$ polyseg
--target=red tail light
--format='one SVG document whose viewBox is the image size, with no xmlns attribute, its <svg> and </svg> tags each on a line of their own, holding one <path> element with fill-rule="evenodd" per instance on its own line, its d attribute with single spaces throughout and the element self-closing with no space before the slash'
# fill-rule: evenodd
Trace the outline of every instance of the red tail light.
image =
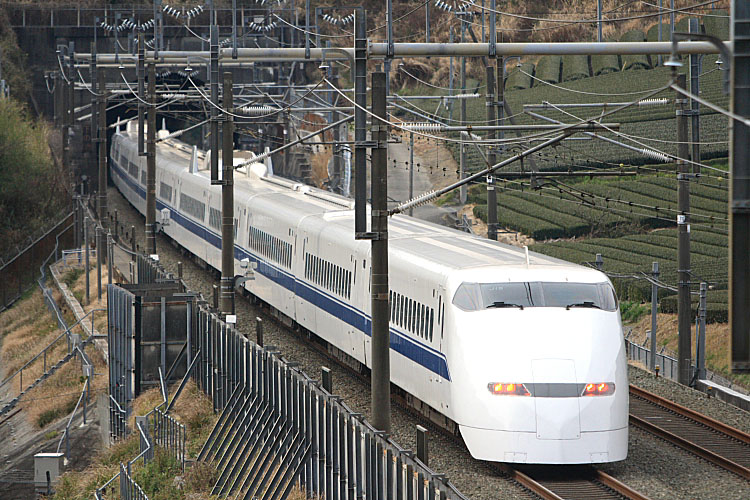
<svg viewBox="0 0 750 500">
<path fill-rule="evenodd" d="M 489 390 L 492 394 L 501 395 L 509 395 L 526 396 L 530 396 L 530 393 L 524 385 L 519 383 L 491 383 L 487 385 Z"/>
<path fill-rule="evenodd" d="M 610 395 L 614 393 L 615 387 L 615 383 L 598 382 L 600 383 L 589 383 L 585 384 L 582 392 L 580 396 L 599 396 Z"/>
</svg>

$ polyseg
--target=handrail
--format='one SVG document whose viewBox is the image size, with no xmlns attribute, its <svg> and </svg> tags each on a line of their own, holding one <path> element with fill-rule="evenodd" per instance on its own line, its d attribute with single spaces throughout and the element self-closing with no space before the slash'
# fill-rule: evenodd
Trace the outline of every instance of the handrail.
<svg viewBox="0 0 750 500">
<path fill-rule="evenodd" d="M 88 392 L 90 378 L 87 377 L 83 389 L 76 405 L 71 413 L 68 421 L 65 427 L 65 430 L 59 441 L 57 449 L 57 453 L 59 454 L 62 444 L 64 438 L 66 442 L 66 450 L 65 457 L 67 458 L 69 454 L 69 429 L 76 412 L 78 409 L 84 397 Z M 84 410 L 83 414 L 84 422 L 85 424 L 86 416 L 86 406 L 84 402 Z"/>
<path fill-rule="evenodd" d="M 8 265 L 14 262 L 19 256 L 27 251 L 36 244 L 51 233 L 53 232 L 69 218 L 73 215 L 72 211 L 62 217 L 59 222 L 55 223 L 50 229 L 44 231 L 43 234 L 34 240 L 28 245 L 18 252 L 12 257 L 8 258 L 4 257 L 3 260 L 4 262 L 2 266 L 0 266 L 0 271 Z M 64 229 L 67 230 L 67 227 Z"/>
<path fill-rule="evenodd" d="M 16 376 L 41 356 L 64 336 L 68 335 L 73 328 L 89 315 L 97 311 L 106 311 L 106 309 L 100 308 L 91 310 L 75 323 L 62 333 L 41 351 L 28 361 L 20 368 L 0 383 L 0 389 L 9 382 Z"/>
</svg>

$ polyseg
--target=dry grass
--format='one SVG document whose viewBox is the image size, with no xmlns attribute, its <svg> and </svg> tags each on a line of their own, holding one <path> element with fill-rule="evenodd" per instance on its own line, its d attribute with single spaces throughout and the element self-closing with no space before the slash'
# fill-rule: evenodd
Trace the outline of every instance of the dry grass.
<svg viewBox="0 0 750 500">
<path fill-rule="evenodd" d="M 2 343 L 0 354 L 4 378 L 21 367 L 59 336 L 61 332 L 46 306 L 40 291 L 36 290 L 31 295 L 0 315 L 0 336 Z M 19 407 L 25 410 L 26 417 L 32 424 L 41 428 L 70 413 L 78 400 L 85 381 L 82 377 L 80 362 L 71 360 L 57 371 L 54 375 L 23 396 Z M 95 377 L 90 387 L 90 398 L 94 398 L 98 392 L 106 390 L 106 365 L 100 352 L 89 347 L 87 354 L 95 366 L 95 372 L 103 375 Z M 40 357 L 23 370 L 23 386 L 26 387 L 44 373 L 44 356 Z M 63 358 L 67 353 L 68 345 L 64 336 L 47 351 L 46 362 L 48 368 Z M 17 377 L 8 388 L 7 400 L 20 392 L 20 381 Z M 81 275 L 71 283 L 73 291 L 82 292 L 85 287 L 85 277 Z M 96 326 L 106 332 L 106 314 L 98 313 Z M 60 306 L 69 325 L 75 321 L 72 313 L 66 307 Z M 106 296 L 95 302 L 84 308 L 106 307 Z M 58 304 L 64 304 L 59 293 L 54 293 Z M 71 332 L 84 335 L 81 327 L 76 327 Z M 96 268 L 89 273 L 92 281 L 96 279 Z M 106 269 L 102 275 L 106 281 Z"/>
<path fill-rule="evenodd" d="M 708 323 L 706 327 L 706 364 L 708 369 L 729 377 L 746 387 L 750 384 L 750 379 L 746 376 L 738 376 L 730 374 L 731 358 L 731 332 L 728 323 Z M 657 343 L 659 347 L 665 346 L 674 352 L 678 351 L 678 319 L 676 314 L 665 314 L 659 313 L 657 317 Z M 634 326 L 632 339 L 641 345 L 646 339 L 646 330 L 651 330 L 651 315 L 646 315 Z M 691 332 L 692 338 L 693 357 L 695 356 L 694 325 Z"/>
</svg>

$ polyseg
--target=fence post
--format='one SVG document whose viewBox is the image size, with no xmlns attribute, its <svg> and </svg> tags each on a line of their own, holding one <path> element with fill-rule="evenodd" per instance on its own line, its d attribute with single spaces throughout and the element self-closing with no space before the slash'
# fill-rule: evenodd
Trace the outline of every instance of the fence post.
<svg viewBox="0 0 750 500">
<path fill-rule="evenodd" d="M 263 325 L 262 320 L 260 317 L 256 317 L 256 342 L 258 346 L 263 347 L 264 343 L 263 338 Z"/>
<path fill-rule="evenodd" d="M 696 355 L 697 375 L 698 380 L 706 377 L 705 356 L 706 319 L 707 283 L 703 282 L 700 285 L 699 314 L 699 331 L 697 351 Z"/>
<path fill-rule="evenodd" d="M 417 437 L 417 457 L 425 466 L 429 466 L 428 461 L 429 461 L 428 446 L 427 433 L 427 429 L 420 425 L 416 425 Z"/>
<path fill-rule="evenodd" d="M 85 260 L 85 293 L 86 305 L 90 304 L 90 281 L 89 276 L 90 266 L 89 264 L 90 260 L 89 253 L 88 232 L 89 218 L 84 216 L 84 222 L 83 226 L 84 234 Z"/>
<path fill-rule="evenodd" d="M 322 385 L 323 389 L 327 391 L 329 394 L 333 394 L 332 387 L 332 374 L 330 368 L 324 366 L 321 367 L 322 377 Z"/>
<path fill-rule="evenodd" d="M 136 260 L 136 247 L 135 230 L 135 226 L 131 224 L 130 228 L 131 246 L 131 258 L 134 263 Z"/>
<path fill-rule="evenodd" d="M 95 237 L 97 256 L 97 296 L 98 300 L 101 300 L 102 290 L 102 247 L 102 232 L 98 221 L 95 227 Z"/>
<path fill-rule="evenodd" d="M 657 336 L 656 337 L 657 327 L 658 301 L 658 288 L 657 283 L 660 274 L 659 269 L 659 262 L 652 262 L 652 274 L 653 280 L 651 290 L 651 357 L 649 368 L 653 371 L 655 367 Z"/>
</svg>

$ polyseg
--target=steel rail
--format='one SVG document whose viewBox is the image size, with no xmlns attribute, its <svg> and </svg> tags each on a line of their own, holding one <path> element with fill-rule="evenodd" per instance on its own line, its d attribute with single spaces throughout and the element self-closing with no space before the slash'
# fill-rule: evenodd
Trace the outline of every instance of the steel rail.
<svg viewBox="0 0 750 500">
<path fill-rule="evenodd" d="M 630 413 L 630 423 L 639 427 L 716 465 L 750 480 L 750 468 L 738 463 L 733 460 L 700 445 L 700 439 L 693 440 L 683 437 L 640 416 Z M 728 439 L 734 439 L 750 447 L 750 436 L 740 431 L 702 415 L 697 414 L 693 411 L 641 389 L 634 390 L 631 385 L 631 394 L 641 398 L 663 409 L 663 411 L 672 412 L 686 419 L 691 420 L 697 425 L 704 426 L 720 435 L 724 435 Z"/>
<path fill-rule="evenodd" d="M 689 408 L 683 406 L 638 387 L 631 385 L 630 392 L 642 398 L 662 406 L 702 424 L 708 427 L 715 429 L 744 443 L 750 445 L 750 434 L 744 432 L 738 429 L 699 413 Z"/>
<path fill-rule="evenodd" d="M 633 489 L 606 473 L 598 469 L 595 469 L 596 479 L 603 484 L 622 495 L 632 500 L 648 500 L 648 497 Z"/>
<path fill-rule="evenodd" d="M 498 467 L 516 481 L 545 500 L 563 500 L 571 497 L 572 493 L 577 498 L 594 498 L 601 500 L 608 498 L 618 499 L 623 498 L 630 500 L 649 500 L 649 498 L 602 471 L 592 467 L 588 467 L 563 479 L 546 480 L 533 478 L 533 473 L 525 473 L 508 464 L 498 464 Z"/>
</svg>

